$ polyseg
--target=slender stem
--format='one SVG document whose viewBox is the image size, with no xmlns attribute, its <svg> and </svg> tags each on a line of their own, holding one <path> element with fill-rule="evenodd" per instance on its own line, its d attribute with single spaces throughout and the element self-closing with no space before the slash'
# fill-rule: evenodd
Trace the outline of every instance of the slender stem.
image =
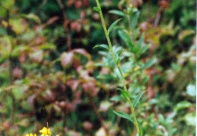
<svg viewBox="0 0 197 136">
<path fill-rule="evenodd" d="M 124 90 L 127 91 L 128 91 L 126 84 L 126 80 L 125 79 L 122 71 L 120 67 L 117 62 L 117 60 L 112 48 L 112 44 L 110 39 L 109 34 L 107 30 L 106 25 L 104 19 L 104 18 L 101 7 L 99 1 L 100 0 L 96 0 L 97 7 L 98 7 L 101 20 L 101 21 L 104 31 L 109 47 L 109 50 L 112 55 L 112 57 L 120 74 L 121 76 L 121 78 Z M 134 123 L 136 127 L 138 134 L 141 135 L 140 132 L 139 126 L 138 123 L 135 112 L 135 110 L 132 105 L 132 100 L 131 102 L 130 98 L 127 98 L 128 102 L 129 102 L 133 118 L 134 118 Z"/>
<path fill-rule="evenodd" d="M 104 129 L 107 135 L 109 132 L 109 131 L 107 127 L 104 122 L 104 120 L 100 113 L 99 113 L 98 109 L 94 103 L 92 96 L 87 93 L 86 94 L 93 109 L 96 114 L 97 117 L 100 122 L 104 128 Z"/>
</svg>

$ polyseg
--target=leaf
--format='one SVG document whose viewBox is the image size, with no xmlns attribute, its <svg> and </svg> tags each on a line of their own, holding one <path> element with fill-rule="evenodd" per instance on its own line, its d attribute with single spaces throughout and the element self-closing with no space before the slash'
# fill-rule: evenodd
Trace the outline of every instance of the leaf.
<svg viewBox="0 0 197 136">
<path fill-rule="evenodd" d="M 120 80 L 122 79 L 121 75 L 117 67 L 115 70 L 116 75 L 118 76 Z"/>
<path fill-rule="evenodd" d="M 72 50 L 74 53 L 77 53 L 82 55 L 88 58 L 89 59 L 92 57 L 90 55 L 85 49 L 80 48 Z"/>
<path fill-rule="evenodd" d="M 105 44 L 100 44 L 95 46 L 94 45 L 93 49 L 98 48 L 102 48 L 108 50 L 109 50 L 109 46 Z"/>
<path fill-rule="evenodd" d="M 185 115 L 184 118 L 183 118 L 187 125 L 192 126 L 196 126 L 196 114 L 194 113 L 189 113 Z"/>
<path fill-rule="evenodd" d="M 125 16 L 124 12 L 117 10 L 110 10 L 109 13 L 121 16 Z"/>
<path fill-rule="evenodd" d="M 187 91 L 186 92 L 189 96 L 194 97 L 196 96 L 196 92 L 195 85 L 189 84 L 186 89 Z"/>
<path fill-rule="evenodd" d="M 133 118 L 129 115 L 126 113 L 117 111 L 113 111 L 117 116 L 121 117 L 130 121 L 133 123 L 134 123 Z"/>
<path fill-rule="evenodd" d="M 111 99 L 110 97 L 110 101 L 112 101 L 117 102 L 121 100 L 120 96 L 118 95 L 113 96 Z"/>
<path fill-rule="evenodd" d="M 174 111 L 177 111 L 185 109 L 191 107 L 192 105 L 190 102 L 186 101 L 181 101 L 183 102 L 178 103 L 174 109 L 176 110 Z"/>
<path fill-rule="evenodd" d="M 108 101 L 103 101 L 100 103 L 99 112 L 106 112 L 112 105 L 112 103 Z"/>
<path fill-rule="evenodd" d="M 108 35 L 110 33 L 117 24 L 121 19 L 119 19 L 117 20 L 111 24 L 111 25 L 108 29 Z"/>
<path fill-rule="evenodd" d="M 140 13 L 141 12 L 137 12 L 133 17 L 132 19 L 131 28 L 134 29 L 136 27 L 137 23 Z"/>
<path fill-rule="evenodd" d="M 36 15 L 31 13 L 26 15 L 25 14 L 21 16 L 26 18 L 29 19 L 30 19 L 37 23 L 41 23 L 41 22 L 40 18 Z"/>
<path fill-rule="evenodd" d="M 5 37 L 1 37 L 0 40 L 0 59 L 7 59 L 9 56 L 11 52 L 12 48 L 12 41 L 11 37 L 7 36 L 3 36 Z"/>
<path fill-rule="evenodd" d="M 131 48 L 132 46 L 131 40 L 129 35 L 125 32 L 121 30 L 119 30 L 118 33 L 120 37 L 126 45 L 127 47 Z"/>
<path fill-rule="evenodd" d="M 143 41 L 144 43 L 144 32 L 140 37 L 140 38 L 138 42 L 138 46 L 141 47 L 142 47 Z"/>
<path fill-rule="evenodd" d="M 142 55 L 144 53 L 149 49 L 150 45 L 149 43 L 148 45 L 147 45 L 143 47 L 141 47 L 140 52 Z"/>
<path fill-rule="evenodd" d="M 142 68 L 143 69 L 149 68 L 150 67 L 157 62 L 157 59 L 155 58 L 151 60 L 150 60 L 143 65 Z"/>
<path fill-rule="evenodd" d="M 100 9 L 97 7 L 93 7 L 93 10 L 99 12 L 100 12 Z"/>
<path fill-rule="evenodd" d="M 142 92 L 138 94 L 133 102 L 133 108 L 135 108 L 143 94 L 145 93 L 143 92 Z"/>
<path fill-rule="evenodd" d="M 105 129 L 102 127 L 97 131 L 96 132 L 95 136 L 107 136 Z"/>
<path fill-rule="evenodd" d="M 120 88 L 117 89 L 120 90 L 121 94 L 126 98 L 124 99 L 130 98 L 130 96 L 128 92 L 129 91 L 124 90 Z"/>
<path fill-rule="evenodd" d="M 178 39 L 181 41 L 187 37 L 191 35 L 195 34 L 195 31 L 191 30 L 185 30 L 179 33 L 181 34 L 178 35 Z"/>
<path fill-rule="evenodd" d="M 16 0 L 0 0 L 0 2 L 1 8 L 5 8 L 6 10 L 11 9 L 12 9 L 13 5 L 14 7 L 15 1 Z"/>
<path fill-rule="evenodd" d="M 23 19 L 17 18 L 19 19 L 10 19 L 9 22 L 12 29 L 16 34 L 20 34 L 24 33 L 27 28 L 27 22 Z"/>
<path fill-rule="evenodd" d="M 64 67 L 66 67 L 71 64 L 73 60 L 73 55 L 74 57 L 73 52 L 69 52 L 69 53 L 64 52 L 64 54 L 63 52 L 60 58 L 62 67 L 63 66 Z"/>
<path fill-rule="evenodd" d="M 47 50 L 48 49 L 55 50 L 56 48 L 57 47 L 53 44 L 49 43 L 46 43 L 44 44 L 40 46 L 39 45 L 39 49 L 43 49 Z"/>
</svg>

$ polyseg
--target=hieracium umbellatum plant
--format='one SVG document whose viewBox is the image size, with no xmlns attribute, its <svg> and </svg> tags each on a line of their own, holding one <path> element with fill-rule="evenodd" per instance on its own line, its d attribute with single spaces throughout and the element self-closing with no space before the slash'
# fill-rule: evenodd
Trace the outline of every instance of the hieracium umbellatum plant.
<svg viewBox="0 0 197 136">
<path fill-rule="evenodd" d="M 101 52 L 104 57 L 104 66 L 108 66 L 112 68 L 119 79 L 120 82 L 118 90 L 120 90 L 121 94 L 125 101 L 129 104 L 131 113 L 130 115 L 124 112 L 118 111 L 112 111 L 117 115 L 130 121 L 134 124 L 137 131 L 136 136 L 143 136 L 142 122 L 138 120 L 136 109 L 137 104 L 138 104 L 140 99 L 145 92 L 143 86 L 137 92 L 134 88 L 132 84 L 139 83 L 138 77 L 136 76 L 143 72 L 143 70 L 149 67 L 156 62 L 156 59 L 151 59 L 153 60 L 148 61 L 144 64 L 140 61 L 139 61 L 142 54 L 146 52 L 149 46 L 144 43 L 144 35 L 140 33 L 138 28 L 136 28 L 138 19 L 140 12 L 135 8 L 131 6 L 123 11 L 117 10 L 111 10 L 110 13 L 115 14 L 122 17 L 117 20 L 108 27 L 110 28 L 107 29 L 103 14 L 99 0 L 96 0 L 97 7 L 94 7 L 94 10 L 98 12 L 100 16 L 101 21 L 107 41 L 108 45 L 103 44 L 94 46 L 94 48 L 101 48 L 105 50 Z M 123 50 L 122 46 L 118 46 L 113 45 L 110 38 L 110 34 L 115 27 L 122 41 L 118 43 L 126 45 L 127 50 Z M 122 63 L 125 58 L 130 58 L 129 62 Z M 117 24 L 123 21 L 126 22 L 123 26 Z M 131 83 L 128 83 L 127 80 L 129 78 L 133 78 Z M 142 82 L 146 82 L 147 78 L 142 76 L 143 80 Z"/>
</svg>

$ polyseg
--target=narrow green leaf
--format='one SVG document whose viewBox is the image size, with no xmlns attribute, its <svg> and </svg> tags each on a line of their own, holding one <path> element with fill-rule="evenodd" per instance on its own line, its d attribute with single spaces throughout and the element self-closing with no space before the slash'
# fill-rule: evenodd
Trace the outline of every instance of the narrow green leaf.
<svg viewBox="0 0 197 136">
<path fill-rule="evenodd" d="M 141 47 L 140 52 L 142 55 L 144 53 L 149 49 L 150 45 L 149 43 L 148 45 L 147 45 L 143 47 Z"/>
<path fill-rule="evenodd" d="M 119 56 L 116 63 L 119 64 L 120 62 L 120 58 Z"/>
<path fill-rule="evenodd" d="M 130 36 L 128 35 L 129 34 L 121 30 L 119 30 L 118 33 L 120 37 L 126 45 L 128 47 L 131 49 L 132 45 Z"/>
<path fill-rule="evenodd" d="M 140 37 L 140 38 L 138 42 L 138 46 L 141 47 L 142 47 L 143 41 L 144 43 L 144 32 Z"/>
<path fill-rule="evenodd" d="M 124 12 L 117 10 L 110 10 L 109 13 L 121 16 L 125 16 Z"/>
<path fill-rule="evenodd" d="M 120 90 L 121 94 L 123 95 L 125 99 L 130 98 L 130 96 L 128 92 L 129 91 L 124 90 L 120 88 L 117 89 Z"/>
<path fill-rule="evenodd" d="M 132 19 L 131 28 L 134 29 L 136 27 L 140 13 L 141 12 L 136 12 Z"/>
<path fill-rule="evenodd" d="M 97 7 L 93 7 L 93 10 L 97 12 L 100 12 L 100 9 Z"/>
<path fill-rule="evenodd" d="M 120 73 L 118 69 L 117 68 L 114 70 L 116 74 L 119 78 L 121 81 L 121 77 L 122 78 Z"/>
<path fill-rule="evenodd" d="M 110 101 L 119 102 L 121 99 L 120 95 L 116 95 L 111 98 L 110 97 Z"/>
<path fill-rule="evenodd" d="M 109 50 L 109 49 L 108 45 L 104 44 L 101 44 L 94 46 L 93 49 L 98 48 L 102 48 L 108 50 Z"/>
<path fill-rule="evenodd" d="M 126 113 L 117 111 L 113 111 L 117 116 L 121 117 L 130 121 L 133 123 L 134 123 L 133 118 L 129 115 Z"/>
<path fill-rule="evenodd" d="M 121 19 L 119 19 L 117 20 L 111 24 L 111 25 L 108 29 L 108 33 L 110 33 L 117 24 Z"/>
<path fill-rule="evenodd" d="M 135 108 L 143 94 L 145 93 L 143 92 L 142 92 L 138 94 L 133 102 L 133 108 Z"/>
<path fill-rule="evenodd" d="M 150 60 L 143 65 L 142 68 L 143 69 L 149 68 L 150 67 L 157 62 L 157 59 L 153 59 L 151 60 Z"/>
</svg>

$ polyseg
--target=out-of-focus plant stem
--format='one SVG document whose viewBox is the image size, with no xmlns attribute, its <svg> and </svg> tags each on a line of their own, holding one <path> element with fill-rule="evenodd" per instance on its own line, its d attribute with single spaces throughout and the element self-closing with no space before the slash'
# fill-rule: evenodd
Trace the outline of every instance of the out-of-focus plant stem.
<svg viewBox="0 0 197 136">
<path fill-rule="evenodd" d="M 96 0 L 97 8 L 98 6 L 99 11 L 98 11 L 100 15 L 101 21 L 104 31 L 109 47 L 109 51 L 112 55 L 114 62 L 121 76 L 121 78 L 124 90 L 127 91 L 128 91 L 126 84 L 126 80 L 125 79 L 122 71 L 118 63 L 117 64 L 117 60 L 114 51 L 113 53 L 112 45 L 109 35 L 109 33 L 108 33 L 104 19 L 104 18 L 101 7 L 99 1 L 100 0 Z M 139 125 L 136 117 L 135 110 L 132 105 L 132 100 L 131 102 L 130 98 L 127 98 L 127 100 L 129 103 L 131 109 L 133 120 L 134 118 L 134 123 L 136 127 L 138 134 L 141 135 Z"/>
<path fill-rule="evenodd" d="M 14 84 L 13 83 L 13 62 L 12 62 L 13 60 L 11 55 L 12 49 L 12 47 L 9 55 L 9 60 L 8 58 L 9 62 L 9 69 L 8 67 L 9 71 L 9 75 L 10 85 Z M 12 99 L 12 106 L 11 117 L 11 121 L 14 125 L 15 111 L 15 107 L 16 105 L 15 98 L 11 91 L 9 91 L 8 94 Z M 11 35 L 11 30 L 9 21 L 10 19 L 10 11 L 8 10 L 6 11 L 7 17 L 6 15 L 6 20 L 8 24 L 7 28 L 6 29 L 8 35 Z"/>
<path fill-rule="evenodd" d="M 100 114 L 95 104 L 94 103 L 92 96 L 87 93 L 86 94 L 93 109 L 96 114 L 96 115 L 103 127 L 107 135 L 109 132 L 109 131 L 105 124 L 104 125 L 104 120 Z"/>
</svg>

